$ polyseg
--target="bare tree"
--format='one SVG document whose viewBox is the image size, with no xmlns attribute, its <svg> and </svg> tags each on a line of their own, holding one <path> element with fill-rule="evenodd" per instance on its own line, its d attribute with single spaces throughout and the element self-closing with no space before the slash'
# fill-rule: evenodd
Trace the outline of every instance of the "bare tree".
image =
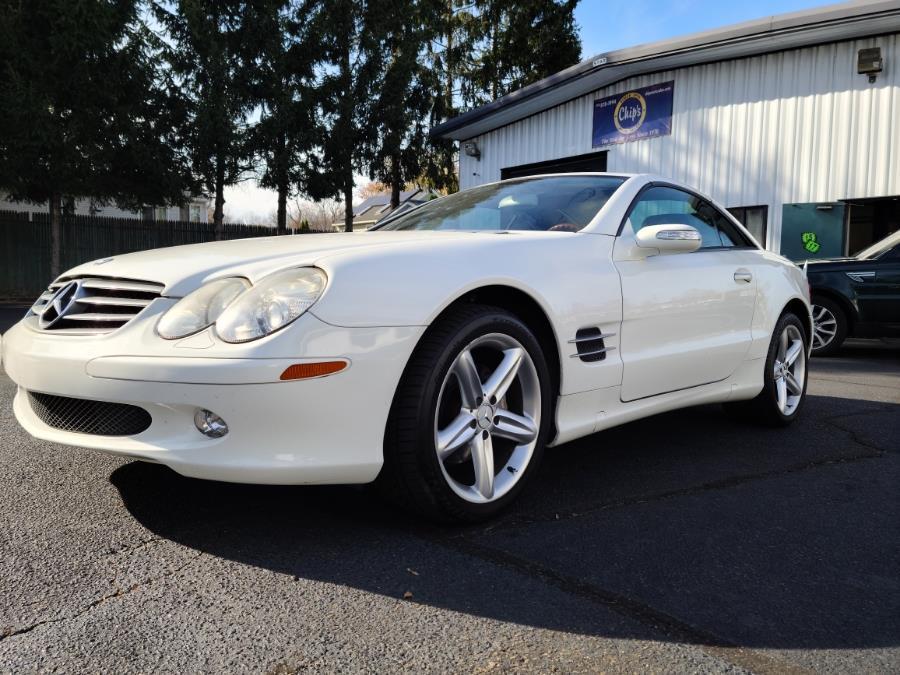
<svg viewBox="0 0 900 675">
<path fill-rule="evenodd" d="M 377 181 L 370 181 L 360 187 L 357 191 L 357 196 L 362 199 L 366 199 L 373 196 L 384 193 L 389 192 L 391 188 L 388 184 Z"/>
<path fill-rule="evenodd" d="M 332 199 L 319 200 L 315 202 L 298 198 L 294 200 L 288 218 L 290 228 L 297 230 L 306 229 L 319 232 L 334 232 L 337 228 L 333 225 L 336 223 L 340 224 L 344 219 L 344 206 L 342 200 Z"/>
</svg>

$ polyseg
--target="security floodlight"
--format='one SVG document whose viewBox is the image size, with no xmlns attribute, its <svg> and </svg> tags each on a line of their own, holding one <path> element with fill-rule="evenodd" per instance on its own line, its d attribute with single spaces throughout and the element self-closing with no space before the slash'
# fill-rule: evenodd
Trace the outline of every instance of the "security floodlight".
<svg viewBox="0 0 900 675">
<path fill-rule="evenodd" d="M 868 79 L 870 83 L 874 83 L 878 74 L 883 71 L 883 61 L 880 47 L 875 47 L 871 48 L 866 48 L 858 50 L 858 73 L 868 75 Z"/>
<path fill-rule="evenodd" d="M 476 141 L 466 141 L 463 145 L 463 149 L 466 155 L 479 159 L 481 156 L 481 152 Z"/>
</svg>

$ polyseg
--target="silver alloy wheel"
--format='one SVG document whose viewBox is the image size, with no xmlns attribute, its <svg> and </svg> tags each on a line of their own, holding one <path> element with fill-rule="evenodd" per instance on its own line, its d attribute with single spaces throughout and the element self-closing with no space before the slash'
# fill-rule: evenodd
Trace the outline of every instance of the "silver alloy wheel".
<svg viewBox="0 0 900 675">
<path fill-rule="evenodd" d="M 502 333 L 493 333 L 479 337 L 464 348 L 453 362 L 441 386 L 435 416 L 435 448 L 442 472 L 449 485 L 458 496 L 471 503 L 488 503 L 499 499 L 509 492 L 524 474 L 537 444 L 541 420 L 541 388 L 537 370 L 529 353 L 516 339 Z"/>
<path fill-rule="evenodd" d="M 837 322 L 836 318 L 832 312 L 823 306 L 813 304 L 812 308 L 813 328 L 814 326 L 812 343 L 813 349 L 817 350 L 825 348 L 834 340 L 837 329 Z"/>
<path fill-rule="evenodd" d="M 773 370 L 773 374 L 776 390 L 776 398 L 777 404 L 782 414 L 789 416 L 796 410 L 800 403 L 804 392 L 804 386 L 806 375 L 806 355 L 803 337 L 799 328 L 794 325 L 786 325 L 780 337 Z"/>
</svg>

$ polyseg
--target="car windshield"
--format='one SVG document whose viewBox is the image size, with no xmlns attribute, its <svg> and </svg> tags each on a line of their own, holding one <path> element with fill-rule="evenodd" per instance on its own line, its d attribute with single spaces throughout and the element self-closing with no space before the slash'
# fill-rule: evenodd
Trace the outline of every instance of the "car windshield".
<svg viewBox="0 0 900 675">
<path fill-rule="evenodd" d="M 388 230 L 445 230 L 488 231 L 519 230 L 576 232 L 586 226 L 626 179 L 619 176 L 569 175 L 509 181 L 472 188 L 428 203 L 405 215 L 392 219 L 379 229 Z"/>
<path fill-rule="evenodd" d="M 882 254 L 900 243 L 900 229 L 898 231 L 879 241 L 857 254 L 855 258 L 862 260 L 866 260 L 878 258 Z"/>
</svg>

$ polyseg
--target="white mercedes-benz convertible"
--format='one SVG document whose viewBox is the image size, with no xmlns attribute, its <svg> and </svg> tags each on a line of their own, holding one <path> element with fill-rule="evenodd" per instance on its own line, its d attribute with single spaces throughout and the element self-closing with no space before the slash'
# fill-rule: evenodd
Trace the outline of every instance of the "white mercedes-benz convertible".
<svg viewBox="0 0 900 675">
<path fill-rule="evenodd" d="M 808 284 L 800 268 L 761 247 L 726 211 L 691 189 L 647 175 L 563 174 L 498 182 L 434 200 L 364 233 L 308 235 L 208 243 L 123 255 L 80 265 L 57 279 L 2 341 L 5 368 L 18 387 L 14 408 L 21 426 L 40 439 L 161 463 L 187 476 L 235 482 L 289 484 L 373 482 L 418 511 L 443 520 L 473 520 L 493 515 L 517 496 L 535 472 L 545 446 L 559 444 L 612 426 L 685 406 L 717 402 L 764 423 L 783 425 L 797 417 L 805 396 L 811 323 Z"/>
</svg>

